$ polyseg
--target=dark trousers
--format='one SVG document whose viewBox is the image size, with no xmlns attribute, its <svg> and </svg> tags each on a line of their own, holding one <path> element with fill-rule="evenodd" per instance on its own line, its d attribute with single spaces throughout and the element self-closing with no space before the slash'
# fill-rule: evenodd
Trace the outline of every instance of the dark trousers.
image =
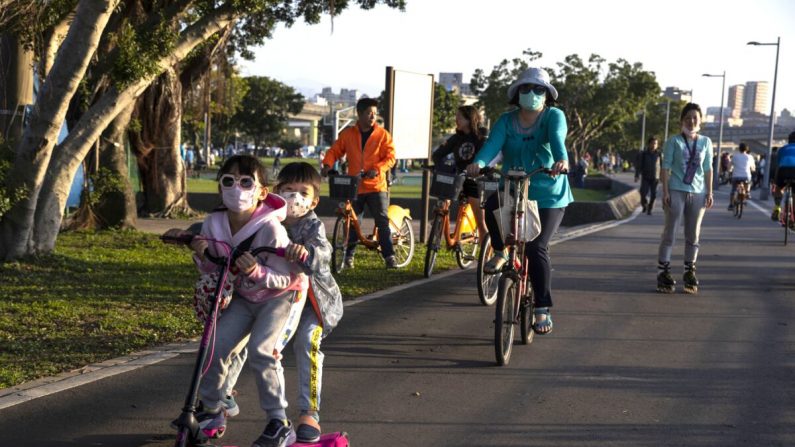
<svg viewBox="0 0 795 447">
<path fill-rule="evenodd" d="M 551 262 L 549 255 L 549 243 L 552 237 L 557 231 L 562 221 L 565 212 L 565 208 L 539 208 L 539 215 L 541 226 L 541 232 L 537 238 L 525 244 L 525 254 L 529 263 L 529 277 L 534 293 L 536 307 L 552 307 Z M 497 194 L 493 194 L 488 200 L 485 207 L 485 221 L 490 234 L 492 247 L 496 251 L 501 251 L 505 248 L 498 221 L 493 211 L 498 209 Z"/>
<path fill-rule="evenodd" d="M 641 179 L 640 192 L 641 200 L 641 204 L 644 208 L 649 209 L 653 208 L 654 201 L 656 200 L 656 194 L 659 180 L 654 178 L 650 178 L 643 176 Z"/>
<path fill-rule="evenodd" d="M 363 215 L 364 206 L 367 205 L 369 211 L 373 216 L 377 230 L 378 238 L 382 254 L 384 258 L 394 255 L 394 251 L 391 238 L 391 232 L 387 212 L 389 204 L 389 199 L 388 192 L 375 192 L 359 194 L 352 204 L 353 209 L 356 213 L 361 222 Z M 358 237 L 353 230 L 349 235 L 348 246 L 346 252 L 346 257 L 354 255 Z"/>
</svg>

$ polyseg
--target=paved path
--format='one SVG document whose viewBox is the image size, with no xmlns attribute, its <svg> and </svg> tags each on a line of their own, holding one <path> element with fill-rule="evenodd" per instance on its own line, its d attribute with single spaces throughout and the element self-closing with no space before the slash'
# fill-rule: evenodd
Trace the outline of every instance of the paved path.
<svg viewBox="0 0 795 447">
<path fill-rule="evenodd" d="M 655 293 L 656 251 L 662 224 L 661 214 L 638 216 L 625 224 L 559 243 L 553 247 L 556 331 L 527 346 L 517 345 L 509 367 L 494 366 L 492 309 L 479 305 L 474 294 L 475 278 L 472 270 L 451 274 L 348 306 L 342 324 L 323 345 L 326 359 L 322 424 L 326 430 L 347 430 L 356 446 L 777 446 L 795 445 L 795 274 L 795 247 L 782 247 L 782 230 L 753 205 L 739 222 L 725 211 L 725 192 L 720 192 L 717 205 L 705 218 L 699 267 L 702 290 L 698 296 Z M 168 423 L 181 408 L 193 360 L 192 353 L 176 355 L 165 361 L 0 410 L 0 429 L 8 446 L 168 446 L 174 442 Z M 238 385 L 242 414 L 232 420 L 223 445 L 249 445 L 264 425 L 252 379 L 245 372 Z M 285 361 L 291 402 L 295 400 L 293 361 L 289 353 Z M 681 278 L 682 237 L 673 253 L 677 279 Z"/>
</svg>

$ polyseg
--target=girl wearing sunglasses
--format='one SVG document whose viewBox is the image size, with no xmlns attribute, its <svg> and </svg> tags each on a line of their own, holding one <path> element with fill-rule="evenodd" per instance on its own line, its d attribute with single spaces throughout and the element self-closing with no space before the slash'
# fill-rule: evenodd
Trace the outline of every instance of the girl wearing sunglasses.
<svg viewBox="0 0 795 447">
<path fill-rule="evenodd" d="M 203 223 L 200 236 L 193 239 L 194 259 L 201 273 L 210 273 L 216 270 L 216 265 L 204 258 L 205 248 L 214 256 L 230 256 L 208 239 L 222 241 L 244 252 L 235 259 L 232 271 L 233 297 L 217 321 L 214 353 L 200 385 L 201 410 L 196 416 L 204 430 L 214 429 L 225 431 L 226 417 L 237 414 L 237 406 L 229 390 L 230 359 L 247 349 L 249 365 L 254 372 L 259 395 L 259 404 L 266 412 L 265 430 L 254 445 L 287 445 L 297 437 L 287 417 L 283 371 L 280 351 L 295 332 L 305 300 L 308 280 L 297 265 L 279 256 L 262 253 L 255 258 L 248 250 L 263 246 L 286 248 L 291 242 L 282 223 L 287 214 L 286 202 L 280 196 L 268 193 L 266 171 L 258 159 L 248 155 L 237 155 L 228 159 L 218 173 L 219 189 L 223 205 L 210 214 Z M 178 236 L 183 230 L 168 230 L 167 235 Z"/>
</svg>

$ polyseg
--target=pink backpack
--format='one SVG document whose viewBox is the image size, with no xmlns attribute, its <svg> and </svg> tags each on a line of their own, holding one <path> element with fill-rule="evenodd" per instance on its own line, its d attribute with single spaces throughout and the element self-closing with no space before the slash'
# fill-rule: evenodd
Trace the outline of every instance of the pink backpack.
<svg viewBox="0 0 795 447">
<path fill-rule="evenodd" d="M 292 446 L 299 447 L 348 447 L 350 446 L 347 433 L 343 432 L 336 432 L 322 435 L 318 441 L 313 443 L 296 443 Z"/>
</svg>

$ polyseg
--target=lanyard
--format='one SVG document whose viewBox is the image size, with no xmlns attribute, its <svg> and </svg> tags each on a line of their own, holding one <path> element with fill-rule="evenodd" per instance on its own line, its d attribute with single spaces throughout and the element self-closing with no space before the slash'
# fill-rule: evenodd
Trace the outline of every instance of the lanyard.
<svg viewBox="0 0 795 447">
<path fill-rule="evenodd" d="M 697 134 L 693 141 L 693 145 L 692 150 L 691 150 L 684 132 L 680 135 L 682 135 L 685 145 L 686 150 L 687 150 L 689 155 L 688 159 L 688 163 L 692 161 L 696 155 L 698 135 L 697 137 Z"/>
</svg>

